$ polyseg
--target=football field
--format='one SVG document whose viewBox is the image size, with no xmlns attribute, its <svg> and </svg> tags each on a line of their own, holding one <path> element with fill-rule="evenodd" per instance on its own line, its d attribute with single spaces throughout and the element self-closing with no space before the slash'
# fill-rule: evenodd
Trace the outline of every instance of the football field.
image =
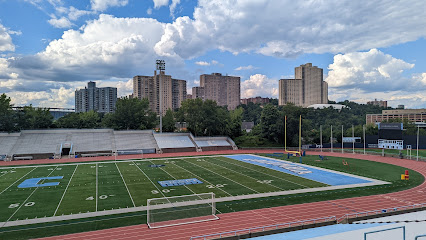
<svg viewBox="0 0 426 240">
<path fill-rule="evenodd" d="M 301 177 L 286 171 L 301 168 L 293 166 L 281 171 L 259 165 L 264 164 L 266 160 L 250 160 L 254 163 L 244 162 L 245 155 L 234 155 L 243 157 L 239 160 L 224 156 L 187 157 L 185 158 L 132 160 L 50 165 L 26 166 L 0 168 L 0 222 L 4 223 L 19 220 L 31 219 L 96 212 L 146 206 L 147 199 L 213 192 L 217 198 L 286 191 L 290 190 L 325 187 L 329 184 Z M 264 159 L 258 156 L 253 156 L 259 159 Z"/>
</svg>

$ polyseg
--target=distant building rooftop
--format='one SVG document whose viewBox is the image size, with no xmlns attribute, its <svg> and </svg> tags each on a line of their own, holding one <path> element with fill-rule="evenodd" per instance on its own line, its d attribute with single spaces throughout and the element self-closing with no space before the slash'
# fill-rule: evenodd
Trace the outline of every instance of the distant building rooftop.
<svg viewBox="0 0 426 240">
<path fill-rule="evenodd" d="M 348 108 L 347 106 L 340 104 L 314 104 L 307 107 L 309 108 L 320 109 L 332 107 L 334 109 L 342 110 L 340 109 L 344 108 Z"/>
</svg>

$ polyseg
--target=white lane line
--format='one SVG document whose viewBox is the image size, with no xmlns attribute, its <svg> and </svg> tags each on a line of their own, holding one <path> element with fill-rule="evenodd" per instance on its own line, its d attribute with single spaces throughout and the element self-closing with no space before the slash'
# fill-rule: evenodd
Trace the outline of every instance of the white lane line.
<svg viewBox="0 0 426 240">
<path fill-rule="evenodd" d="M 125 186 L 130 197 L 132 202 L 133 206 L 136 207 L 135 203 L 133 199 L 132 195 L 131 195 L 127 185 L 121 172 L 117 164 L 117 162 L 115 162 L 116 167 L 118 170 Z"/>
<path fill-rule="evenodd" d="M 184 161 L 196 166 L 197 166 L 206 170 L 220 176 L 233 182 L 237 184 L 253 191 L 257 193 L 261 193 L 257 191 L 240 183 L 226 177 L 220 174 L 210 170 L 204 167 L 197 164 L 192 163 L 188 161 L 184 160 Z"/>
<path fill-rule="evenodd" d="M 17 180 L 9 186 L 4 190 L 1 192 L 0 191 L 0 195 L 6 191 L 12 186 L 26 176 L 33 171 L 39 167 L 34 167 L 33 169 L 23 176 Z"/>
<path fill-rule="evenodd" d="M 53 215 L 54 216 L 55 216 L 59 208 L 66 193 L 69 186 L 76 171 L 79 165 L 78 164 L 75 168 L 75 170 L 74 170 L 72 175 L 69 181 L 63 194 L 57 207 Z"/>
</svg>

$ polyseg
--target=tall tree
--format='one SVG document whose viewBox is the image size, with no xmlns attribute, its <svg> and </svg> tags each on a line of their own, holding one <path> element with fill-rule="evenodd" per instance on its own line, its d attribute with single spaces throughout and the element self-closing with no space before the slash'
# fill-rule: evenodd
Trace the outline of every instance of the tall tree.
<svg viewBox="0 0 426 240">
<path fill-rule="evenodd" d="M 174 132 L 175 128 L 176 129 L 175 125 L 174 114 L 172 110 L 170 109 L 169 108 L 166 112 L 166 113 L 162 120 L 163 122 L 163 131 L 168 132 Z"/>
<path fill-rule="evenodd" d="M 7 95 L 3 93 L 0 97 L 0 131 L 12 132 L 13 131 L 15 127 L 14 120 L 14 113 L 12 109 L 11 100 L 10 98 L 6 96 Z"/>
<path fill-rule="evenodd" d="M 36 108 L 32 107 L 32 105 L 28 106 L 24 106 L 22 110 L 20 110 L 16 113 L 17 117 L 17 128 L 20 129 L 41 129 L 50 128 L 52 125 L 53 121 L 53 117 L 48 109 Z"/>
<path fill-rule="evenodd" d="M 103 120 L 103 124 L 107 127 L 110 127 L 116 129 L 151 129 L 156 126 L 157 118 L 156 114 L 149 109 L 149 100 L 145 99 L 140 100 L 136 98 L 129 98 L 125 97 L 117 100 L 116 105 L 116 109 L 114 113 L 106 114 Z"/>
</svg>

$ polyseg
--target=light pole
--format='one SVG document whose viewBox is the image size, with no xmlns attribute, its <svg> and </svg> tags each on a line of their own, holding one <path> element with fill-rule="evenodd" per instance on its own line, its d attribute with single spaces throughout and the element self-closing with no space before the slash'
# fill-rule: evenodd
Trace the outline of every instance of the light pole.
<svg viewBox="0 0 426 240">
<path fill-rule="evenodd" d="M 321 153 L 322 151 L 322 125 L 320 125 L 320 143 Z"/>
<path fill-rule="evenodd" d="M 365 131 L 365 125 L 363 125 L 363 133 L 364 147 L 363 145 L 364 149 L 363 148 L 364 152 L 364 156 L 366 153 L 365 152 L 366 148 L 365 150 L 366 146 Z"/>
<path fill-rule="evenodd" d="M 419 158 L 419 128 L 420 128 L 418 125 L 417 138 L 417 162 Z"/>
<path fill-rule="evenodd" d="M 332 126 L 331 124 L 331 135 L 330 139 L 331 147 L 331 152 L 333 152 L 333 136 L 332 132 L 333 134 Z"/>
<path fill-rule="evenodd" d="M 160 133 L 162 133 L 162 97 L 162 90 L 163 92 L 162 85 L 161 72 L 164 71 L 165 71 L 165 61 L 163 60 L 156 60 L 156 70 L 159 70 L 159 105 L 160 123 Z"/>
</svg>

